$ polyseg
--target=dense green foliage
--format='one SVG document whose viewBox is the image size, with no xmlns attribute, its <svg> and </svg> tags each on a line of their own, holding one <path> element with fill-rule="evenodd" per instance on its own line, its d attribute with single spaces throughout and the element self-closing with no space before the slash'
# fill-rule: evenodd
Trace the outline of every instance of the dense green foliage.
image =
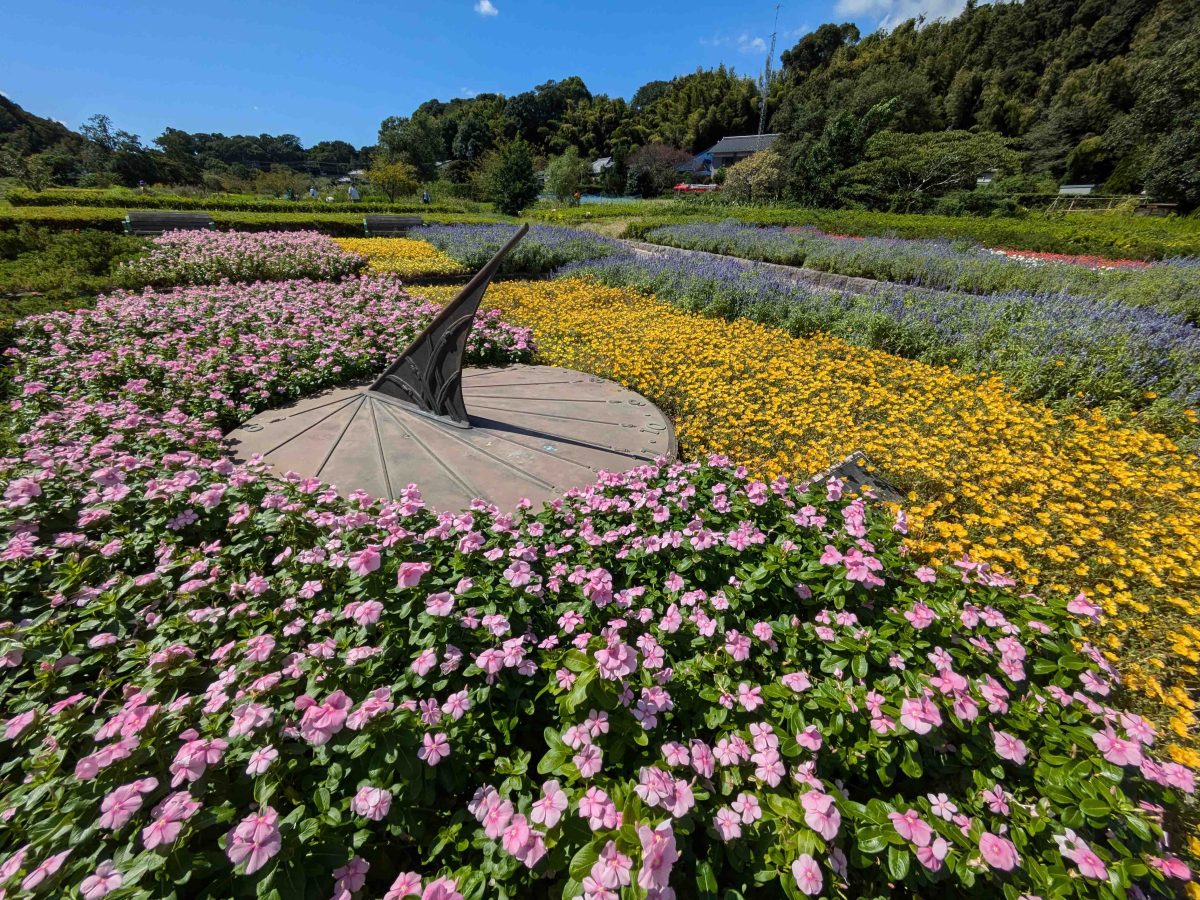
<svg viewBox="0 0 1200 900">
<path fill-rule="evenodd" d="M 485 157 L 480 176 L 484 193 L 499 212 L 508 215 L 516 215 L 537 198 L 541 187 L 535 173 L 532 154 L 529 145 L 520 137 L 502 145 Z"/>
<path fill-rule="evenodd" d="M 908 20 L 863 37 L 854 24 L 823 24 L 782 54 L 783 70 L 766 95 L 769 131 L 782 132 L 790 198 L 803 205 L 978 213 L 1013 212 L 1032 195 L 1047 203 L 1062 182 L 1094 183 L 1104 195 L 1147 194 L 1187 210 L 1200 206 L 1200 7 L 1192 0 L 1032 0 L 1022 3 L 972 3 L 950 21 Z M 148 146 L 98 114 L 75 134 L 6 102 L 0 109 L 0 169 L 34 189 L 49 183 L 122 184 L 169 182 L 278 194 L 301 194 L 316 180 L 378 162 L 404 161 L 426 183 L 439 180 L 442 190 L 487 194 L 478 169 L 489 151 L 519 138 L 539 161 L 573 148 L 585 159 L 611 155 L 617 164 L 592 186 L 616 193 L 626 188 L 626 163 L 641 148 L 661 144 L 694 155 L 726 136 L 756 131 L 762 97 L 756 81 L 723 67 L 644 84 L 629 101 L 591 92 L 579 76 L 546 82 L 522 93 L 426 101 L 408 116 L 389 116 L 380 125 L 378 146 L 358 149 L 343 141 L 327 141 L 305 149 L 296 136 L 193 134 L 169 127 Z M 999 176 L 988 191 L 973 191 L 977 175 L 992 168 Z"/>
<path fill-rule="evenodd" d="M 11 343 L 14 323 L 25 316 L 79 305 L 85 295 L 97 293 L 117 287 L 116 266 L 140 253 L 146 246 L 146 240 L 95 230 L 65 232 L 22 225 L 12 230 L 0 230 L 0 351 Z"/>
<path fill-rule="evenodd" d="M 1133 193 L 1148 186 L 1156 197 L 1191 208 L 1200 203 L 1200 182 L 1195 174 L 1200 125 L 1200 7 L 1189 0 L 1028 0 L 1024 3 L 970 4 L 960 16 L 947 22 L 909 23 L 861 39 L 854 25 L 821 26 L 784 55 L 784 79 L 775 87 L 773 130 L 786 132 L 786 148 L 794 163 L 796 200 L 826 202 L 850 189 L 858 180 L 846 171 L 874 131 L 886 128 L 911 134 L 960 130 L 1000 136 L 1027 153 L 1027 171 L 1060 181 L 1101 184 L 1104 193 Z"/>
<path fill-rule="evenodd" d="M 551 159 L 547 166 L 545 176 L 545 189 L 560 202 L 574 202 L 575 195 L 580 192 L 589 173 L 588 163 L 580 157 L 577 148 L 569 147 L 560 155 Z"/>
</svg>

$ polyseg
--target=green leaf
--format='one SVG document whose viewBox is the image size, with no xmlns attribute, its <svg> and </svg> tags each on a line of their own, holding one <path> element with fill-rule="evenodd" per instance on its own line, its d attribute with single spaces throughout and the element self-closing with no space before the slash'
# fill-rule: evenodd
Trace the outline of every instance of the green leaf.
<svg viewBox="0 0 1200 900">
<path fill-rule="evenodd" d="M 856 655 L 851 662 L 851 668 L 853 675 L 857 678 L 862 679 L 866 677 L 868 672 L 868 658 L 864 655 Z"/>
<path fill-rule="evenodd" d="M 600 841 L 594 840 L 580 848 L 571 860 L 569 866 L 569 872 L 572 879 L 582 882 L 589 873 L 593 865 L 598 861 L 601 849 Z"/>
<path fill-rule="evenodd" d="M 884 827 L 876 826 L 861 828 L 857 833 L 856 838 L 857 847 L 863 854 L 874 855 L 880 853 L 888 846 L 887 831 Z"/>
<path fill-rule="evenodd" d="M 900 847 L 893 845 L 888 847 L 887 861 L 889 873 L 894 880 L 898 882 L 903 880 L 906 876 L 909 870 L 910 862 L 910 857 L 908 851 Z"/>
<path fill-rule="evenodd" d="M 702 861 L 697 866 L 697 873 L 696 880 L 698 897 L 708 900 L 717 896 L 716 892 L 718 888 L 716 878 L 711 865 L 708 861 Z"/>
</svg>

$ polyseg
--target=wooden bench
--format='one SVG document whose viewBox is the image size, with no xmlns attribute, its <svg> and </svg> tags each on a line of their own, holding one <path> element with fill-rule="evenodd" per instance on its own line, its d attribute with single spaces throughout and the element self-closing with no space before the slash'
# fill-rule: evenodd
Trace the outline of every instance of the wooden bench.
<svg viewBox="0 0 1200 900">
<path fill-rule="evenodd" d="M 366 237 L 386 237 L 403 236 L 412 228 L 419 227 L 424 224 L 423 219 L 418 216 L 386 215 L 369 215 L 364 217 L 364 229 Z"/>
<path fill-rule="evenodd" d="M 123 221 L 124 229 L 126 234 L 141 236 L 158 236 L 168 231 L 179 230 L 212 230 L 216 227 L 209 214 L 162 211 L 129 211 Z"/>
</svg>

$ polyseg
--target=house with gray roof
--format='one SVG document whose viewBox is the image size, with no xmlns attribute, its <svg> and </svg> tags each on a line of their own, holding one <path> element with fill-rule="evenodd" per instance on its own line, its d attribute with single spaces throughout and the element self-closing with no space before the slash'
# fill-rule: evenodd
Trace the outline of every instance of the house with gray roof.
<svg viewBox="0 0 1200 900">
<path fill-rule="evenodd" d="M 725 167 L 733 164 L 771 146 L 781 136 L 778 132 L 769 134 L 732 136 L 724 137 L 705 153 L 711 155 L 713 169 Z"/>
</svg>

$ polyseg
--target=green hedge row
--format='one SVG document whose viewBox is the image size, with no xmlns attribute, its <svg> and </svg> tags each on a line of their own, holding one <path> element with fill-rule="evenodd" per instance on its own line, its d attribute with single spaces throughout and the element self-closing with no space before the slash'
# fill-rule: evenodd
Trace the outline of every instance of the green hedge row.
<svg viewBox="0 0 1200 900">
<path fill-rule="evenodd" d="M 289 230 L 312 230 L 335 236 L 363 236 L 363 216 L 361 212 L 347 213 L 308 213 L 242 212 L 211 210 L 211 215 L 218 228 L 243 231 Z M 124 209 L 63 206 L 34 207 L 29 205 L 5 208 L 0 206 L 0 229 L 13 228 L 23 224 L 54 229 L 94 229 L 116 232 L 123 231 Z M 422 216 L 427 223 L 449 224 L 460 223 L 489 223 L 507 221 L 504 217 L 491 214 L 469 213 L 427 213 Z"/>
<path fill-rule="evenodd" d="M 357 203 L 313 201 L 307 199 L 292 201 L 245 195 L 184 196 L 180 195 L 77 188 L 61 188 L 37 192 L 16 188 L 7 193 L 6 198 L 13 206 L 70 206 L 130 209 L 152 209 L 255 212 L 314 212 L 327 214 L 333 211 L 383 213 L 414 213 L 443 212 L 484 214 L 490 210 L 488 204 L 452 198 L 442 198 L 427 206 L 414 199 L 395 203 L 367 201 Z"/>
</svg>

